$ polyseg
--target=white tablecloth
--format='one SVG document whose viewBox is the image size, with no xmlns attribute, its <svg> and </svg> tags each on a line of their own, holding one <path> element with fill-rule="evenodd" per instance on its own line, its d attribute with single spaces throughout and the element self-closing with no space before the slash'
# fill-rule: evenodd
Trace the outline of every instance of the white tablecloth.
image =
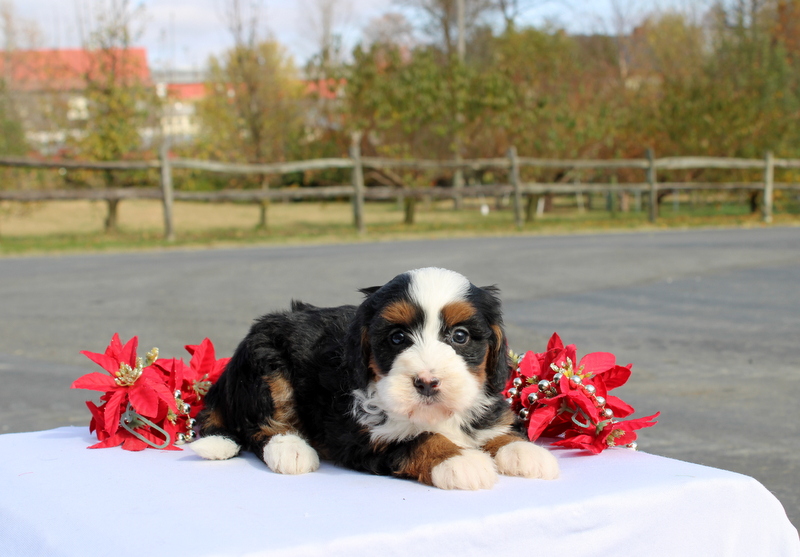
<svg viewBox="0 0 800 557">
<path fill-rule="evenodd" d="M 395 555 L 473 556 L 480 555 L 519 557 L 538 555 L 647 556 L 800 556 L 800 540 L 779 502 L 756 480 L 738 474 L 623 449 L 613 449 L 595 457 L 557 450 L 562 470 L 561 479 L 552 482 L 502 477 L 494 489 L 475 492 L 442 491 L 410 481 L 356 473 L 324 463 L 318 472 L 300 476 L 283 476 L 273 473 L 252 455 L 219 462 L 201 460 L 189 449 L 179 452 L 148 450 L 136 453 L 115 449 L 87 450 L 93 439 L 85 428 L 61 428 L 50 431 L 0 435 L 0 556 L 213 556 L 234 555 L 277 556 L 299 555 L 388 557 Z"/>
</svg>

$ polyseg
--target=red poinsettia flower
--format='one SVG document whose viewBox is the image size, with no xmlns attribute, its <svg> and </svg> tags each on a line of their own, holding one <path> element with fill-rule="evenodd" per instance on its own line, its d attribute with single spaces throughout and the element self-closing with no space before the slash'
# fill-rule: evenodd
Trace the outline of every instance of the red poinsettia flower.
<svg viewBox="0 0 800 557">
<path fill-rule="evenodd" d="M 202 410 L 204 396 L 225 368 L 229 358 L 216 359 L 213 344 L 206 338 L 201 344 L 185 346 L 192 356 L 188 366 L 180 359 L 158 360 L 158 349 L 150 350 L 145 359 L 135 356 L 139 338 L 135 337 L 123 345 L 116 333 L 104 353 L 81 352 L 105 369 L 107 374 L 97 372 L 88 374 L 75 381 L 71 387 L 102 391 L 101 406 L 86 402 L 91 414 L 90 431 L 96 433 L 99 442 L 90 448 L 121 446 L 128 450 L 140 450 L 149 447 L 171 450 L 180 450 L 176 445 L 193 438 L 194 417 Z"/>
<path fill-rule="evenodd" d="M 133 337 L 123 346 L 117 333 L 115 334 L 106 350 L 103 354 L 84 351 L 80 352 L 107 371 L 108 375 L 98 372 L 90 373 L 78 379 L 72 384 L 72 388 L 81 388 L 105 392 L 107 397 L 104 412 L 106 431 L 113 435 L 119 426 L 119 419 L 128 402 L 141 415 L 151 419 L 158 416 L 160 402 L 175 410 L 174 397 L 162 380 L 159 373 L 151 366 L 156 354 L 148 356 L 146 368 L 144 361 L 136 356 L 138 337 Z"/>
<path fill-rule="evenodd" d="M 159 415 L 176 408 L 174 398 L 159 372 L 152 365 L 157 357 L 156 348 L 148 353 L 145 360 L 137 357 L 138 337 L 134 337 L 123 345 L 116 333 L 104 353 L 81 352 L 101 367 L 108 373 L 92 372 L 74 381 L 71 388 L 81 388 L 100 391 L 104 393 L 100 398 L 102 402 L 101 407 L 87 401 L 92 417 L 89 430 L 96 433 L 100 442 L 90 448 L 100 448 L 120 445 L 129 450 L 141 450 L 147 446 L 145 439 L 149 439 L 157 446 L 163 445 L 165 437 L 142 420 L 158 420 Z M 120 427 L 124 419 L 126 427 Z"/>
<path fill-rule="evenodd" d="M 631 365 L 618 366 L 614 355 L 606 352 L 588 353 L 578 360 L 576 347 L 572 345 L 565 346 L 559 336 L 554 333 L 548 343 L 546 352 L 541 353 L 527 352 L 519 361 L 518 366 L 511 375 L 505 391 L 513 410 L 519 413 L 531 441 L 541 437 L 565 437 L 557 445 L 594 450 L 630 443 L 636 436 L 632 430 L 655 425 L 647 421 L 655 416 L 640 420 L 618 421 L 634 413 L 633 407 L 607 392 L 624 384 L 631 375 Z"/>
</svg>

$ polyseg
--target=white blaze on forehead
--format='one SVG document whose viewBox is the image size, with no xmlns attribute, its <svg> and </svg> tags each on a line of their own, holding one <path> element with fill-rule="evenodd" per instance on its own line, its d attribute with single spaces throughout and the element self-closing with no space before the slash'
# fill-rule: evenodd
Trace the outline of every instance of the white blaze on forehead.
<svg viewBox="0 0 800 557">
<path fill-rule="evenodd" d="M 424 268 L 410 272 L 411 278 L 409 292 L 412 299 L 424 311 L 423 328 L 411 332 L 414 339 L 414 345 L 398 358 L 414 369 L 409 371 L 427 379 L 427 374 L 431 373 L 441 380 L 449 368 L 463 366 L 463 362 L 459 357 L 457 362 L 453 361 L 455 353 L 451 346 L 441 342 L 440 333 L 442 326 L 441 311 L 447 304 L 465 299 L 470 286 L 469 281 L 459 273 L 439 268 Z"/>
<path fill-rule="evenodd" d="M 469 291 L 470 283 L 465 277 L 456 272 L 444 269 L 431 267 L 410 271 L 410 294 L 412 298 L 425 312 L 426 321 L 435 321 L 444 306 L 455 301 L 464 300 Z"/>
</svg>

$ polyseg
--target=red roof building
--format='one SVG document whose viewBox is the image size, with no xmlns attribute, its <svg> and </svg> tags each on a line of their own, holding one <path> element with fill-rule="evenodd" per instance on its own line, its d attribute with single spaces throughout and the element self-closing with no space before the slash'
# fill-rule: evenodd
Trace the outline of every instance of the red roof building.
<svg viewBox="0 0 800 557">
<path fill-rule="evenodd" d="M 131 84 L 151 84 L 146 52 L 145 48 L 131 48 L 129 49 L 95 50 L 73 49 L 47 50 L 23 50 L 7 52 L 0 51 L 0 73 L 6 82 L 6 86 L 15 91 L 72 91 L 85 89 L 88 80 L 96 80 L 104 76 L 113 75 L 118 79 Z"/>
</svg>

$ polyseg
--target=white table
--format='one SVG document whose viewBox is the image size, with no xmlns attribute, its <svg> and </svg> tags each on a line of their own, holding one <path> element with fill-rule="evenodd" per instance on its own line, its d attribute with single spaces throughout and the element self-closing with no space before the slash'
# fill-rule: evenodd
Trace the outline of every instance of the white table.
<svg viewBox="0 0 800 557">
<path fill-rule="evenodd" d="M 556 451 L 563 471 L 560 479 L 552 482 L 502 477 L 494 489 L 476 492 L 442 491 L 410 481 L 356 473 L 324 463 L 318 472 L 300 476 L 275 475 L 251 454 L 227 461 L 202 461 L 189 449 L 179 452 L 148 450 L 136 453 L 115 449 L 87 450 L 93 439 L 85 428 L 68 428 L 0 436 L 0 556 L 213 556 L 234 555 L 275 556 L 301 555 L 386 557 L 396 555 L 470 556 L 475 555 L 522 557 L 537 555 L 602 556 L 800 556 L 800 540 L 779 502 L 756 480 L 738 474 L 623 449 L 611 449 L 598 456 L 580 455 L 572 451 Z"/>
</svg>

